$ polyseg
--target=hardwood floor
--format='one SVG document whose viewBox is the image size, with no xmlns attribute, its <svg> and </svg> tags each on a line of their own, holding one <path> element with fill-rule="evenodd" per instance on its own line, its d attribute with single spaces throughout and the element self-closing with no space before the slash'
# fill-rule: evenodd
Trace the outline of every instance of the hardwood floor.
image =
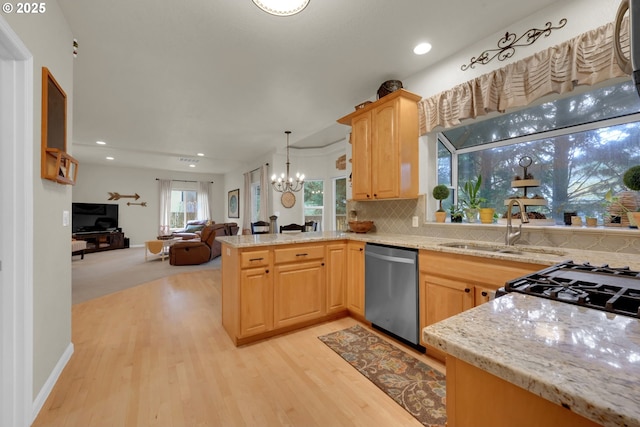
<svg viewBox="0 0 640 427">
<path fill-rule="evenodd" d="M 69 427 L 160 426 L 422 426 L 419 422 L 316 337 L 354 325 L 357 320 L 345 318 L 239 348 L 235 348 L 221 325 L 220 270 L 185 273 L 155 281 L 72 306 L 72 323 L 75 352 L 33 425 Z M 406 351 L 441 370 L 443 366 L 411 350 Z"/>
</svg>

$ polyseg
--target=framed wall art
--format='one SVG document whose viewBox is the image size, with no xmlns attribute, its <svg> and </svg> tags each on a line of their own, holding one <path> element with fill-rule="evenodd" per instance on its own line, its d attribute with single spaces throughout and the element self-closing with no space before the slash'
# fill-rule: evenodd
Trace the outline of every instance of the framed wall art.
<svg viewBox="0 0 640 427">
<path fill-rule="evenodd" d="M 228 192 L 228 218 L 239 218 L 239 188 Z"/>
</svg>

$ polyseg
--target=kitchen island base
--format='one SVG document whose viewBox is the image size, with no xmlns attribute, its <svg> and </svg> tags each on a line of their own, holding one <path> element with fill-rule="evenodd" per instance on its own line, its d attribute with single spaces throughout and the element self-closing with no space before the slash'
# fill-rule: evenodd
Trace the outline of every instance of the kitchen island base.
<svg viewBox="0 0 640 427">
<path fill-rule="evenodd" d="M 516 426 L 525 427 L 569 426 L 576 427 L 594 427 L 598 424 L 573 412 L 568 408 L 558 405 L 452 356 L 447 356 L 446 360 L 447 418 L 447 427 L 483 426 L 504 427 Z"/>
</svg>

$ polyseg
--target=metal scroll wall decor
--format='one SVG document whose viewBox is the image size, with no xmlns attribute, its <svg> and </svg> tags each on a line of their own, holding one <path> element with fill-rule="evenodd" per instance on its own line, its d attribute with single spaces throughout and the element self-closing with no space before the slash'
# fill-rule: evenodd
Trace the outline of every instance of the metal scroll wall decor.
<svg viewBox="0 0 640 427">
<path fill-rule="evenodd" d="M 465 71 L 470 68 L 475 68 L 475 64 L 486 64 L 497 57 L 499 61 L 503 61 L 511 57 L 515 54 L 515 48 L 532 45 L 542 36 L 548 37 L 551 34 L 552 30 L 556 30 L 564 27 L 567 22 L 567 18 L 562 18 L 559 22 L 558 26 L 553 27 L 551 22 L 547 22 L 544 29 L 531 28 L 519 37 L 514 33 L 506 32 L 505 36 L 500 39 L 497 43 L 498 48 L 485 50 L 477 57 L 472 57 L 469 64 L 462 65 L 460 70 Z"/>
</svg>

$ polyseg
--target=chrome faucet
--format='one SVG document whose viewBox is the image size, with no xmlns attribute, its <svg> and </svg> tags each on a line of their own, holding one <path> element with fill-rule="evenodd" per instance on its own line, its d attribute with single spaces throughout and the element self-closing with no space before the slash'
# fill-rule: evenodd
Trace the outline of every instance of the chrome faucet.
<svg viewBox="0 0 640 427">
<path fill-rule="evenodd" d="M 507 209 L 507 229 L 505 239 L 505 245 L 512 245 L 520 238 L 521 234 L 522 223 L 529 223 L 529 219 L 524 208 L 523 204 L 517 199 L 510 199 Z M 512 219 L 512 209 L 514 204 L 517 204 L 519 207 L 521 215 L 521 223 L 519 226 L 517 231 L 513 232 Z"/>
</svg>

